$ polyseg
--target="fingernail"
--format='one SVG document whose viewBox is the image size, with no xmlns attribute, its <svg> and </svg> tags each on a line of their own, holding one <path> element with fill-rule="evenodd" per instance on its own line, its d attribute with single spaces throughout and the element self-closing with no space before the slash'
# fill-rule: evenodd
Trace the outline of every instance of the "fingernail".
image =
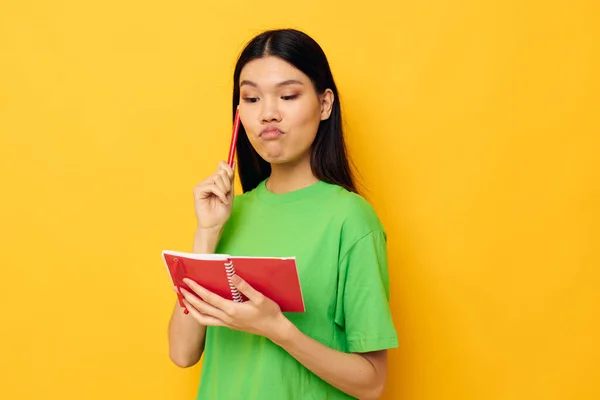
<svg viewBox="0 0 600 400">
<path fill-rule="evenodd" d="M 237 284 L 239 284 L 241 280 L 239 276 L 237 275 L 233 275 L 231 278 L 232 283 Z"/>
</svg>

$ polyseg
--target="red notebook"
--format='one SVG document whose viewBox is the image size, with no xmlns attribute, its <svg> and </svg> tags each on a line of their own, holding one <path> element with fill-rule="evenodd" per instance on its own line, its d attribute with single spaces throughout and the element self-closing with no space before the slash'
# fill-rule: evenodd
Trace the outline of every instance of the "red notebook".
<svg viewBox="0 0 600 400">
<path fill-rule="evenodd" d="M 164 250 L 162 256 L 170 276 L 173 286 L 183 288 L 193 293 L 183 281 L 184 278 L 189 278 L 208 290 L 213 292 L 224 298 L 238 302 L 249 300 L 230 283 L 230 277 L 236 274 L 242 278 L 255 289 L 278 304 L 283 312 L 304 312 L 305 308 L 297 270 L 295 257 L 282 258 L 272 257 L 243 257 L 220 254 L 198 254 Z M 179 303 L 184 309 L 183 296 L 178 293 Z"/>
</svg>

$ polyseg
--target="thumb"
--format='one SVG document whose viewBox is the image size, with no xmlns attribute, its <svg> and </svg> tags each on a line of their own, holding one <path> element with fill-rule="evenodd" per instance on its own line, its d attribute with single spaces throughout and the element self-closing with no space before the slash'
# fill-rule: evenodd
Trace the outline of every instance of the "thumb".
<svg viewBox="0 0 600 400">
<path fill-rule="evenodd" d="M 238 291 L 245 295 L 250 301 L 255 302 L 259 301 L 264 296 L 256 290 L 238 275 L 234 274 L 231 278 L 231 281 Z"/>
</svg>

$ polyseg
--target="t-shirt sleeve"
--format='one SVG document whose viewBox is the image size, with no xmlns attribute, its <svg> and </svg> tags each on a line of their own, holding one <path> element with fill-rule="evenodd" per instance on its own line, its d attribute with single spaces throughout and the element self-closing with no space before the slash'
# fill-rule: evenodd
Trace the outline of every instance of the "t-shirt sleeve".
<svg viewBox="0 0 600 400">
<path fill-rule="evenodd" d="M 343 328 L 346 333 L 347 347 L 350 352 L 366 352 L 398 347 L 397 335 L 393 322 L 389 302 L 389 281 L 385 232 L 379 230 L 374 230 L 356 241 L 343 257 L 340 262 L 337 303 L 335 314 L 335 322 Z"/>
</svg>

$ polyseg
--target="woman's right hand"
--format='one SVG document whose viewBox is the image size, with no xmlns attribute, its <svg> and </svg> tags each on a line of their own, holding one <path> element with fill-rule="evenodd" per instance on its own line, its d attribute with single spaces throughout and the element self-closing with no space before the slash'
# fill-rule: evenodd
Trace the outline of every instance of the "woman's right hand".
<svg viewBox="0 0 600 400">
<path fill-rule="evenodd" d="M 198 228 L 208 230 L 221 229 L 228 219 L 231 213 L 233 203 L 234 191 L 234 171 L 226 162 L 222 161 L 218 164 L 217 171 L 196 185 L 193 191 L 196 215 L 198 222 Z"/>
</svg>

